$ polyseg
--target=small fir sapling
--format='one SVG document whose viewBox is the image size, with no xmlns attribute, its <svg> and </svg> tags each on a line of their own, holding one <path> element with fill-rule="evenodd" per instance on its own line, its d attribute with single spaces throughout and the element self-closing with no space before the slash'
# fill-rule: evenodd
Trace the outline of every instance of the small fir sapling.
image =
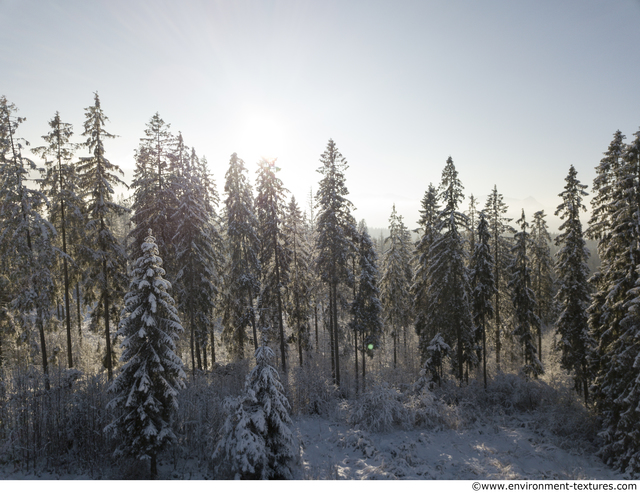
<svg viewBox="0 0 640 493">
<path fill-rule="evenodd" d="M 243 395 L 235 399 L 228 399 L 225 403 L 228 415 L 220 432 L 220 438 L 212 458 L 218 463 L 216 471 L 220 478 L 226 476 L 237 479 L 294 479 L 293 467 L 297 456 L 295 440 L 291 428 L 292 423 L 288 411 L 289 405 L 277 371 L 270 363 L 275 353 L 267 345 L 263 334 L 263 344 L 255 351 L 256 365 L 246 379 Z"/>
</svg>

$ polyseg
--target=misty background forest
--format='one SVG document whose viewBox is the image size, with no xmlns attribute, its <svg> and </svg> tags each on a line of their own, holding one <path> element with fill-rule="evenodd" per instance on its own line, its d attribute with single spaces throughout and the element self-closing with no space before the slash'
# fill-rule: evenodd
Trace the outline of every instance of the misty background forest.
<svg viewBox="0 0 640 493">
<path fill-rule="evenodd" d="M 305 197 L 293 197 L 279 178 L 276 159 L 262 159 L 252 177 L 240 156 L 232 154 L 228 163 L 209 163 L 157 113 L 149 120 L 135 152 L 135 174 L 128 184 L 118 163 L 109 161 L 109 121 L 96 92 L 79 128 L 53 114 L 46 134 L 31 144 L 20 135 L 24 116 L 4 95 L 0 101 L 0 476 L 5 478 L 316 479 L 362 478 L 489 479 L 634 478 L 640 471 L 640 131 L 629 142 L 618 130 L 596 167 L 596 178 L 588 191 L 569 162 L 564 183 L 550 183 L 558 192 L 557 209 L 526 216 L 524 210 L 508 210 L 500 190 L 466 190 L 451 156 L 428 166 L 443 170 L 424 185 L 419 224 L 407 224 L 391 202 L 387 229 L 369 229 L 349 199 L 347 161 L 331 138 L 317 161 L 318 180 Z M 549 213 L 563 221 L 558 234 L 549 234 L 546 218 Z M 489 194 L 482 204 L 473 193 Z"/>
</svg>

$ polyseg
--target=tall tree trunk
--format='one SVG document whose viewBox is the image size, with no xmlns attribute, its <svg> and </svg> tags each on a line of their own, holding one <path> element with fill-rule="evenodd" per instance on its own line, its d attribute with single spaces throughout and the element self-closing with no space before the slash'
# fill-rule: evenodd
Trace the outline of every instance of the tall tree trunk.
<svg viewBox="0 0 640 493">
<path fill-rule="evenodd" d="M 537 329 L 538 341 L 538 357 L 541 364 L 542 362 L 542 313 L 541 300 L 538 300 L 537 306 L 538 312 L 538 316 L 540 323 Z M 538 291 L 541 295 L 541 266 L 538 262 L 537 271 L 538 269 L 537 275 L 538 273 L 537 279 Z"/>
<path fill-rule="evenodd" d="M 354 329 L 354 347 L 355 369 L 355 382 L 356 396 L 359 392 L 359 376 L 358 353 L 358 335 L 357 330 Z M 363 339 L 364 341 L 364 336 Z"/>
<path fill-rule="evenodd" d="M 318 326 L 318 313 L 317 304 L 314 304 L 314 313 L 315 331 L 316 353 L 320 352 L 319 351 L 319 347 Z"/>
<path fill-rule="evenodd" d="M 334 340 L 335 355 L 336 383 L 337 386 L 340 387 L 340 373 L 339 350 L 339 334 L 338 330 L 337 289 L 337 284 L 333 284 L 333 318 Z"/>
<path fill-rule="evenodd" d="M 43 369 L 45 381 L 45 390 L 50 390 L 49 376 L 48 367 L 48 361 L 46 347 L 46 343 L 44 329 L 44 319 L 43 314 L 41 309 L 37 310 L 38 325 L 42 355 L 43 365 Z"/>
<path fill-rule="evenodd" d="M 485 317 L 482 313 L 482 326 L 483 348 L 483 371 L 484 385 L 485 391 L 487 388 L 487 372 L 486 349 L 486 332 Z"/>
<path fill-rule="evenodd" d="M 208 359 L 206 347 L 207 341 L 207 333 L 206 328 L 202 335 L 202 351 L 203 369 L 205 372 L 208 368 Z"/>
<path fill-rule="evenodd" d="M 275 266 L 277 293 L 278 322 L 280 340 L 281 362 L 283 373 L 285 376 L 287 371 L 286 358 L 284 334 L 281 296 L 280 287 L 280 280 L 279 259 L 277 249 L 274 247 Z M 274 238 L 274 246 L 277 239 Z"/>
<path fill-rule="evenodd" d="M 363 336 L 362 341 L 362 392 L 364 393 L 366 390 L 366 368 L 365 370 L 366 362 L 366 346 L 365 339 Z"/>
<path fill-rule="evenodd" d="M 331 369 L 332 373 L 332 378 L 335 385 L 336 382 L 336 371 L 335 358 L 334 341 L 333 318 L 333 305 L 332 286 L 330 283 L 329 288 L 329 324 L 330 348 Z"/>
<path fill-rule="evenodd" d="M 212 368 L 212 370 L 216 362 L 215 347 L 215 335 L 214 326 L 212 325 L 210 329 L 211 348 L 211 352 Z"/>
<path fill-rule="evenodd" d="M 106 259 L 103 259 L 103 269 L 104 285 L 103 289 L 104 311 L 105 336 L 106 338 L 106 352 L 107 364 L 108 380 L 111 381 L 113 377 L 112 358 L 111 342 L 110 337 L 109 314 L 109 300 L 107 276 L 107 266 Z"/>
<path fill-rule="evenodd" d="M 255 313 L 253 309 L 253 294 L 251 289 L 249 289 L 249 298 L 247 306 L 251 311 L 251 320 L 253 333 L 254 345 L 254 351 L 258 349 L 257 334 L 256 321 L 255 317 Z M 244 355 L 244 342 L 242 339 L 242 350 Z"/>
<path fill-rule="evenodd" d="M 78 333 L 81 341 L 82 339 L 82 330 L 81 309 L 80 288 L 80 284 L 79 280 L 77 284 L 76 282 L 76 297 L 77 313 L 78 329 Z"/>
<path fill-rule="evenodd" d="M 67 261 L 66 256 L 63 260 L 64 279 L 65 287 L 65 307 L 67 346 L 68 367 L 71 368 L 73 367 L 72 349 L 71 332 L 71 318 L 70 311 L 69 288 L 68 272 Z M 64 247 L 64 229 L 63 231 L 63 249 Z"/>
<path fill-rule="evenodd" d="M 201 351 L 199 337 L 196 336 L 194 339 L 195 341 L 195 350 L 197 365 L 198 370 L 202 371 L 202 364 Z"/>
<path fill-rule="evenodd" d="M 394 370 L 397 366 L 397 330 L 393 322 L 393 318 L 391 315 L 391 321 L 390 319 L 392 330 L 393 328 L 393 364 Z"/>
<path fill-rule="evenodd" d="M 192 377 L 195 381 L 195 366 L 196 362 L 195 353 L 195 326 L 193 314 L 194 313 L 190 312 L 190 348 L 192 368 Z"/>
<path fill-rule="evenodd" d="M 67 258 L 66 230 L 65 209 L 65 204 L 62 198 L 60 199 L 61 213 L 61 227 L 64 258 L 63 259 L 63 265 L 65 297 L 65 309 L 67 338 L 67 345 L 68 367 L 73 368 L 72 348 L 71 337 L 71 322 L 69 292 L 69 282 Z M 58 174 L 60 183 L 60 191 L 64 190 L 64 185 L 62 175 L 62 167 L 60 153 L 58 153 L 58 165 L 59 170 Z"/>
<path fill-rule="evenodd" d="M 156 452 L 152 452 L 150 458 L 150 473 L 151 479 L 156 479 L 158 475 L 157 464 L 157 456 Z"/>
</svg>

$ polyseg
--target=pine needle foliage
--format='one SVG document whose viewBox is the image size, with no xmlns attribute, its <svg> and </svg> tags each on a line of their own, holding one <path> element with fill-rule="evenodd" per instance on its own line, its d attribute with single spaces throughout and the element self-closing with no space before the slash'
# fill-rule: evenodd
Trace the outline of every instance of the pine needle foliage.
<svg viewBox="0 0 640 493">
<path fill-rule="evenodd" d="M 253 340 L 256 350 L 258 346 L 254 301 L 260 291 L 259 277 L 261 269 L 259 257 L 260 243 L 257 233 L 258 224 L 254 209 L 252 188 L 247 177 L 247 170 L 243 160 L 234 153 L 231 157 L 228 170 L 225 176 L 225 192 L 227 196 L 225 200 L 226 235 L 228 250 L 222 306 L 223 318 L 223 339 L 229 353 L 236 359 L 244 358 L 245 347 L 248 342 L 246 328 L 251 325 L 253 332 Z"/>
<path fill-rule="evenodd" d="M 155 239 L 150 230 L 141 247 L 143 256 L 138 259 L 134 267 L 129 290 L 125 297 L 125 304 L 118 335 L 123 337 L 121 361 L 124 365 L 108 391 L 116 396 L 107 404 L 116 414 L 116 419 L 104 430 L 114 433 L 119 442 L 117 454 L 150 461 L 152 478 L 157 475 L 157 454 L 176 439 L 171 427 L 173 414 L 178 406 L 177 394 L 184 386 L 185 375 L 182 362 L 175 352 L 175 344 L 183 330 L 174 302 L 168 292 L 171 287 L 165 276 Z"/>
<path fill-rule="evenodd" d="M 589 255 L 583 235 L 579 212 L 587 210 L 582 202 L 587 186 L 580 183 L 575 168 L 571 164 L 563 192 L 559 195 L 563 200 L 554 213 L 564 221 L 560 228 L 561 234 L 554 240 L 560 248 L 556 255 L 556 274 L 558 281 L 558 290 L 555 299 L 560 312 L 555 326 L 559 337 L 556 349 L 561 351 L 561 366 L 574 375 L 575 390 L 583 395 L 586 404 L 589 400 L 589 389 L 591 374 L 588 358 L 595 346 L 589 330 L 587 310 L 592 302 L 588 283 L 589 269 L 587 264 Z"/>
<path fill-rule="evenodd" d="M 216 470 L 221 479 L 293 479 L 297 454 L 295 438 L 291 430 L 292 423 L 289 414 L 289 405 L 277 371 L 269 362 L 275 357 L 273 350 L 266 345 L 265 340 L 255 353 L 256 365 L 247 377 L 243 394 L 240 398 L 227 400 L 225 404 L 228 416 L 220 432 L 220 438 L 212 459 L 218 463 Z"/>
<path fill-rule="evenodd" d="M 511 268 L 511 280 L 509 285 L 512 293 L 512 300 L 514 308 L 514 325 L 513 334 L 520 344 L 524 362 L 522 372 L 528 377 L 538 378 L 543 372 L 542 365 L 539 360 L 536 345 L 534 341 L 533 331 L 539 329 L 540 321 L 535 312 L 536 302 L 534 293 L 531 287 L 531 277 L 528 252 L 530 245 L 530 238 L 527 229 L 528 225 L 523 209 L 521 217 L 517 222 L 522 229 L 515 234 L 515 243 L 512 250 L 514 258 Z"/>
<path fill-rule="evenodd" d="M 99 96 L 95 93 L 93 106 L 86 108 L 83 136 L 87 138 L 84 146 L 93 156 L 81 158 L 77 169 L 80 175 L 80 184 L 86 204 L 86 218 L 84 242 L 80 249 L 79 253 L 85 269 L 86 302 L 95 306 L 91 314 L 93 327 L 97 327 L 101 317 L 104 321 L 105 339 L 106 343 L 105 366 L 111 381 L 113 373 L 113 358 L 110 323 L 112 319 L 118 320 L 119 312 L 118 302 L 122 299 L 127 283 L 126 272 L 127 258 L 125 249 L 114 233 L 110 218 L 129 212 L 128 208 L 117 204 L 113 200 L 114 187 L 118 185 L 127 186 L 118 175 L 123 175 L 121 168 L 108 160 L 105 156 L 104 140 L 116 137 L 105 130 L 105 125 L 108 120 L 101 107 Z"/>
</svg>

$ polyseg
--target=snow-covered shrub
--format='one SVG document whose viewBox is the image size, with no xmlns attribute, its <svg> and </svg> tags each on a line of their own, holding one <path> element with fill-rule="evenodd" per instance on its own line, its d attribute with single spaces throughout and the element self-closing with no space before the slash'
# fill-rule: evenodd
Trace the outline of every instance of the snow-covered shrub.
<svg viewBox="0 0 640 493">
<path fill-rule="evenodd" d="M 579 449 L 589 447 L 596 441 L 598 428 L 596 416 L 582 406 L 579 396 L 568 387 L 555 388 L 541 380 L 528 380 L 521 375 L 511 374 L 500 374 L 489 380 L 486 391 L 481 381 L 472 381 L 468 386 L 444 385 L 440 391 L 442 400 L 456 407 L 462 425 L 467 426 L 484 417 L 488 419 L 504 419 L 520 421 L 522 425 L 534 430 L 553 441 L 557 446 Z"/>
<path fill-rule="evenodd" d="M 367 433 L 360 430 L 348 430 L 344 436 L 340 437 L 337 444 L 342 448 L 347 448 L 356 451 L 360 451 L 365 457 L 370 458 L 378 453 L 378 449 L 377 449 Z"/>
<path fill-rule="evenodd" d="M 308 360 L 303 367 L 297 367 L 292 370 L 293 380 L 291 387 L 291 398 L 292 409 L 294 413 L 313 415 L 315 414 L 327 417 L 336 407 L 339 395 L 337 386 L 333 383 L 330 377 L 330 373 L 327 368 L 323 368 L 315 362 Z"/>
<path fill-rule="evenodd" d="M 428 388 L 424 388 L 416 393 L 409 393 L 406 398 L 405 406 L 410 416 L 410 420 L 414 427 L 419 428 L 427 428 L 458 429 L 461 422 L 457 406 L 448 405 L 441 400 L 432 392 Z"/>
<path fill-rule="evenodd" d="M 256 365 L 247 378 L 243 395 L 236 399 L 228 399 L 225 404 L 227 418 L 220 432 L 220 438 L 212 458 L 216 464 L 216 472 L 219 478 L 252 479 L 293 479 L 295 462 L 299 455 L 294 437 L 290 427 L 292 423 L 288 412 L 289 404 L 283 393 L 283 388 L 276 370 L 269 363 L 274 354 L 270 348 L 264 345 L 256 350 Z"/>
<path fill-rule="evenodd" d="M 348 419 L 349 424 L 356 426 L 360 426 L 366 430 L 372 432 L 382 432 L 389 431 L 395 427 L 406 427 L 409 421 L 410 417 L 403 403 L 403 397 L 401 393 L 395 389 L 383 384 L 375 387 L 362 395 L 355 401 L 351 407 Z"/>
</svg>

